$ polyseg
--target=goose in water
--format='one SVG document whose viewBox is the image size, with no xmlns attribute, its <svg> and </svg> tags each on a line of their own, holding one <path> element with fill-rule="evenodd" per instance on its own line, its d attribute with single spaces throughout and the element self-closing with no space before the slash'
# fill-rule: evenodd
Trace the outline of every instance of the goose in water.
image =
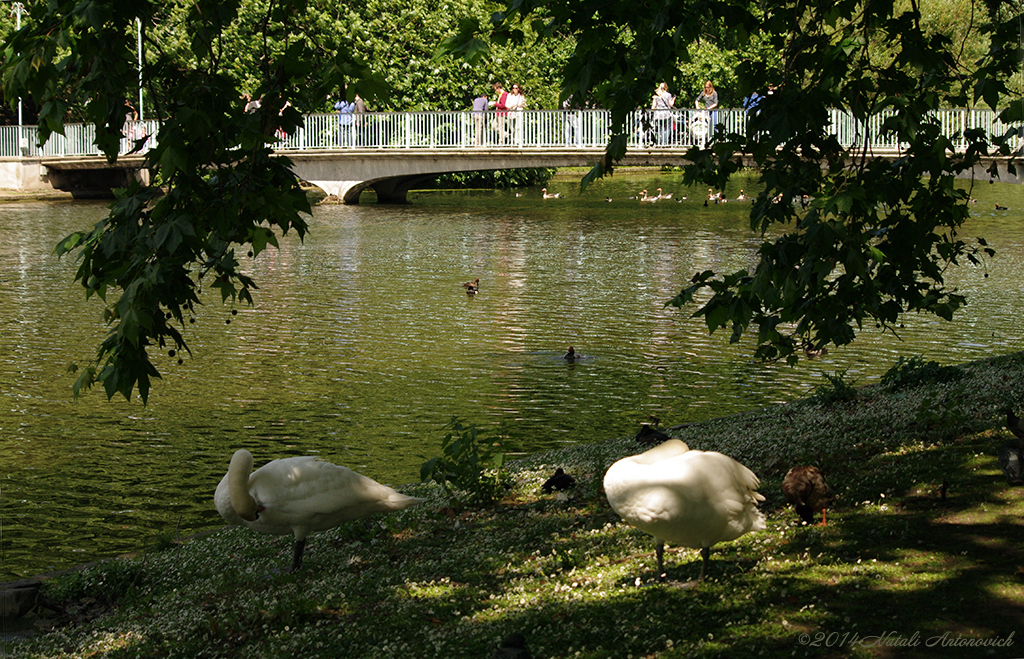
<svg viewBox="0 0 1024 659">
<path fill-rule="evenodd" d="M 648 191 L 645 189 L 641 191 L 639 198 L 641 202 L 654 202 L 658 201 L 658 196 L 648 196 Z"/>
<path fill-rule="evenodd" d="M 816 359 L 828 353 L 828 348 L 824 345 L 816 349 L 813 344 L 809 342 L 803 342 L 801 346 L 805 356 L 810 359 Z"/>
<path fill-rule="evenodd" d="M 253 457 L 249 451 L 240 448 L 232 456 L 228 471 L 217 486 L 214 497 L 216 510 L 231 524 L 245 526 L 255 531 L 273 535 L 293 535 L 295 539 L 291 573 L 301 568 L 306 536 L 312 532 L 327 530 L 343 523 L 379 513 L 402 510 L 425 500 L 404 495 L 352 470 L 309 456 L 273 460 L 253 472 Z"/>
<path fill-rule="evenodd" d="M 657 188 L 657 190 L 658 194 L 656 198 L 659 199 L 671 199 L 673 195 L 672 194 L 672 193 L 667 194 L 663 194 L 662 189 L 663 188 Z"/>
<path fill-rule="evenodd" d="M 796 512 L 807 525 L 813 524 L 815 511 L 822 511 L 822 524 L 825 525 L 825 509 L 829 501 L 828 496 L 829 490 L 828 486 L 819 470 L 813 466 L 798 465 L 789 470 L 782 483 L 782 489 L 786 500 L 794 506 Z"/>
<path fill-rule="evenodd" d="M 561 193 L 548 193 L 545 187 L 542 190 L 542 197 L 545 199 L 552 199 L 560 197 Z"/>
<path fill-rule="evenodd" d="M 753 472 L 733 459 L 718 452 L 692 451 L 681 440 L 671 439 L 645 452 L 619 460 L 610 467 L 604 476 L 604 486 L 610 506 L 629 524 L 655 537 L 658 578 L 664 581 L 663 556 L 665 543 L 700 549 L 702 558 L 701 572 L 696 582 L 690 582 L 687 587 L 694 585 L 706 576 L 711 546 L 719 542 L 733 540 L 748 532 L 765 530 L 765 518 L 756 505 L 765 498 L 755 490 L 760 482 Z"/>
</svg>

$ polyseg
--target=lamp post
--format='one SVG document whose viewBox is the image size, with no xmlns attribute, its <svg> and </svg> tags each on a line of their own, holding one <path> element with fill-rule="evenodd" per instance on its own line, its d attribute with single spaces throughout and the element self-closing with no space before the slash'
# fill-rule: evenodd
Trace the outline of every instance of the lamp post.
<svg viewBox="0 0 1024 659">
<path fill-rule="evenodd" d="M 20 31 L 21 25 L 21 16 L 25 6 L 19 1 L 15 0 L 12 4 L 12 14 L 16 14 L 16 29 Z M 22 108 L 22 100 L 19 96 L 18 109 L 18 123 L 19 127 L 23 125 Z"/>
<path fill-rule="evenodd" d="M 139 81 L 138 112 L 139 121 L 144 121 L 143 108 L 143 82 L 142 59 L 143 55 L 142 42 L 142 27 L 141 18 L 136 18 L 137 36 L 137 46 L 138 68 Z"/>
</svg>

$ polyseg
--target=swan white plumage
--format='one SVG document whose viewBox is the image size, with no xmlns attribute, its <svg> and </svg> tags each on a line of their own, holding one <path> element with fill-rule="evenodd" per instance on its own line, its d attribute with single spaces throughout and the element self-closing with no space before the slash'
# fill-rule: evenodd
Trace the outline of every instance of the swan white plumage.
<svg viewBox="0 0 1024 659">
<path fill-rule="evenodd" d="M 733 459 L 718 452 L 692 451 L 679 439 L 671 439 L 643 453 L 619 460 L 610 467 L 603 478 L 606 495 L 611 506 L 628 524 L 655 537 L 659 579 L 664 580 L 663 555 L 665 543 L 700 549 L 703 561 L 698 583 L 706 574 L 711 546 L 719 542 L 733 540 L 751 531 L 765 530 L 765 518 L 756 505 L 765 498 L 756 491 L 760 481 L 752 471 Z"/>
<path fill-rule="evenodd" d="M 376 513 L 401 510 L 425 500 L 404 495 L 346 467 L 333 464 L 312 456 L 296 457 L 274 460 L 252 472 L 253 456 L 246 449 L 239 449 L 232 456 L 228 471 L 217 486 L 214 498 L 217 511 L 231 524 L 245 526 L 255 531 L 273 535 L 293 535 L 295 539 L 291 572 L 301 567 L 306 535 L 312 532 L 327 530 L 347 521 L 363 518 Z"/>
</svg>

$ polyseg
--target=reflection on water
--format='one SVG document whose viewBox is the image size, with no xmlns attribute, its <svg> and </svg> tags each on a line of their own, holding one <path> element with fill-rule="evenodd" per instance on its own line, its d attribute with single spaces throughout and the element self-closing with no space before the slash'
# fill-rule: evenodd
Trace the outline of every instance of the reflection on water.
<svg viewBox="0 0 1024 659">
<path fill-rule="evenodd" d="M 520 452 L 629 434 L 652 414 L 668 425 L 722 415 L 799 397 L 821 382 L 820 372 L 846 369 L 863 384 L 878 378 L 900 355 L 921 354 L 948 364 L 1019 349 L 1024 193 L 1016 186 L 983 186 L 968 234 L 984 235 L 999 253 L 986 270 L 964 269 L 954 274 L 971 301 L 955 325 L 924 318 L 909 318 L 901 342 L 868 329 L 854 345 L 794 368 L 750 362 L 750 343 L 730 347 L 725 334 L 708 337 L 700 321 L 665 305 L 695 272 L 710 268 L 725 271 L 751 266 L 759 240 L 747 230 L 744 203 L 702 207 L 703 194 L 678 189 L 671 178 L 616 176 L 578 195 L 576 179 L 559 179 L 547 187 L 565 193 L 559 200 L 501 192 L 415 194 L 409 207 L 319 207 L 304 245 L 290 236 L 251 265 L 260 288 L 255 309 L 242 308 L 235 317 L 213 300 L 185 330 L 194 354 L 180 366 L 170 356 L 157 359 L 164 379 L 154 386 L 149 405 L 103 400 L 98 390 L 73 403 L 67 364 L 87 361 L 104 333 L 99 307 L 70 282 L 77 264 L 51 256 L 54 243 L 71 231 L 88 227 L 106 212 L 102 204 L 38 204 L 0 206 L 6 240 L 0 246 L 0 452 L 5 470 L 0 485 L 0 580 L 47 571 L 104 555 L 141 549 L 158 536 L 220 525 L 211 496 L 234 448 L 249 447 L 259 463 L 285 455 L 318 454 L 393 485 L 417 479 L 420 463 L 437 453 L 443 424 L 454 414 L 481 425 L 498 426 Z M 691 199 L 642 205 L 625 197 L 660 187 Z M 460 283 L 480 277 L 480 294 L 468 297 Z M 583 356 L 573 364 L 560 358 L 570 344 Z M 1012 211 L 990 211 L 997 199 Z"/>
</svg>

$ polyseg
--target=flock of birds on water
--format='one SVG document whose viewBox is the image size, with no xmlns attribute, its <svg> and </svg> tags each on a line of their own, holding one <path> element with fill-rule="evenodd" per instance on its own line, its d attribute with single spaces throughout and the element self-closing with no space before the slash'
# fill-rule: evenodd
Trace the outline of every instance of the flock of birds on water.
<svg viewBox="0 0 1024 659">
<path fill-rule="evenodd" d="M 647 189 L 643 189 L 637 195 L 626 197 L 630 201 L 638 201 L 646 203 L 652 203 L 660 201 L 674 201 L 679 204 L 688 199 L 687 195 L 682 195 L 673 199 L 673 193 L 664 193 L 662 188 L 657 188 L 654 195 L 649 194 Z M 716 192 L 709 188 L 707 197 L 704 201 L 704 207 L 713 204 L 723 204 L 731 201 L 721 192 Z M 546 188 L 542 188 L 541 195 L 543 199 L 562 199 L 562 193 L 549 193 Z M 733 200 L 738 202 L 749 201 L 750 197 L 740 190 L 739 195 Z M 605 197 L 604 201 L 609 203 L 615 201 L 610 197 Z M 516 197 L 523 197 L 523 193 L 516 193 Z"/>
<path fill-rule="evenodd" d="M 657 188 L 655 195 L 650 195 L 647 189 L 641 190 L 637 195 L 625 197 L 630 201 L 638 201 L 648 203 L 652 203 L 660 201 L 672 201 L 674 193 L 663 193 L 663 188 Z M 723 204 L 730 201 L 721 191 L 715 191 L 709 188 L 703 204 L 706 208 L 712 204 Z M 803 195 L 794 198 L 794 205 L 798 205 L 806 209 L 813 199 L 808 195 Z M 546 188 L 542 188 L 541 195 L 543 199 L 562 199 L 562 193 L 549 193 Z M 751 201 L 750 197 L 741 189 L 737 197 L 732 201 L 737 202 Z M 1008 207 L 996 202 L 993 208 L 997 211 L 1008 211 Z M 685 194 L 674 199 L 675 203 L 681 203 L 689 198 Z M 614 201 L 612 197 L 605 197 L 604 201 L 610 203 Z M 969 203 L 976 204 L 978 200 L 971 198 Z M 524 197 L 524 193 L 516 193 L 516 197 Z M 776 197 L 776 202 L 780 201 Z"/>
<path fill-rule="evenodd" d="M 766 498 L 757 491 L 760 481 L 753 471 L 731 457 L 716 451 L 691 450 L 683 441 L 671 437 L 650 424 L 643 424 L 635 439 L 638 444 L 652 447 L 614 462 L 605 473 L 602 484 L 611 509 L 628 524 L 654 538 L 658 582 L 666 582 L 664 551 L 665 543 L 699 550 L 702 559 L 699 576 L 693 581 L 671 584 L 683 589 L 695 588 L 708 574 L 711 547 L 766 528 L 766 517 L 758 507 Z M 310 456 L 276 459 L 253 471 L 253 454 L 242 448 L 235 452 L 214 496 L 215 508 L 227 522 L 270 535 L 291 535 L 295 538 L 290 573 L 301 569 L 306 539 L 310 533 L 331 529 L 345 522 L 404 509 L 426 500 L 401 493 L 353 470 Z M 826 525 L 826 509 L 830 502 L 829 487 L 821 471 L 814 465 L 795 465 L 786 473 L 780 489 L 802 523 L 813 525 L 820 511 L 822 526 Z M 1008 409 L 1006 426 L 1014 436 L 999 450 L 998 461 L 1010 485 L 1024 484 L 1024 421 Z M 540 486 L 542 493 L 566 498 L 565 491 L 577 485 L 575 478 L 560 468 Z M 529 657 L 522 635 L 512 635 L 501 644 L 494 657 Z"/>
</svg>

